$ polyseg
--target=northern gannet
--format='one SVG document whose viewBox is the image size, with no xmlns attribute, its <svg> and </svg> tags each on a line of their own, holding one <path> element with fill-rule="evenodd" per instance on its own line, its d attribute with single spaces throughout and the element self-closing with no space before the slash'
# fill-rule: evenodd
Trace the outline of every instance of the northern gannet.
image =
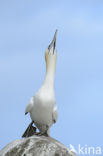
<svg viewBox="0 0 103 156">
<path fill-rule="evenodd" d="M 22 137 L 26 137 L 32 135 L 33 131 L 33 127 L 32 124 L 34 123 L 39 130 L 41 132 L 38 134 L 42 135 L 46 135 L 49 136 L 50 127 L 56 122 L 58 117 L 58 113 L 56 103 L 54 88 L 54 80 L 56 68 L 56 64 L 57 54 L 56 47 L 56 43 L 57 29 L 54 35 L 54 36 L 54 37 L 51 43 L 48 47 L 45 52 L 46 69 L 46 73 L 44 81 L 42 86 L 39 90 L 31 99 L 29 103 L 26 108 L 25 113 L 25 114 L 30 113 L 30 118 L 31 116 L 32 121 L 28 128 L 27 129 L 24 133 Z M 35 133 L 35 128 L 34 131 Z M 32 134 L 29 134 L 30 133 Z"/>
</svg>

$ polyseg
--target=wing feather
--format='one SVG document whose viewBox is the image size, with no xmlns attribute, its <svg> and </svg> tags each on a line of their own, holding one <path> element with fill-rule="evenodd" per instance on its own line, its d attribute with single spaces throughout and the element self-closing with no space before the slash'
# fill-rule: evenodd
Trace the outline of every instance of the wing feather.
<svg viewBox="0 0 103 156">
<path fill-rule="evenodd" d="M 32 97 L 29 104 L 27 106 L 25 110 L 25 114 L 28 114 L 26 113 L 31 112 L 34 102 L 34 97 Z"/>
<path fill-rule="evenodd" d="M 53 115 L 52 113 L 53 118 L 53 122 L 56 123 L 58 116 L 57 106 L 55 106 L 53 110 Z"/>
</svg>

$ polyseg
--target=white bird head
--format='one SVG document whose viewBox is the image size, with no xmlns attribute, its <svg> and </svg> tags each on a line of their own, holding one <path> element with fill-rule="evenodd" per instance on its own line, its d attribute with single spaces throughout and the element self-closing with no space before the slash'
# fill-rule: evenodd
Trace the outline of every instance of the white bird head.
<svg viewBox="0 0 103 156">
<path fill-rule="evenodd" d="M 56 43 L 57 29 L 55 33 L 52 41 L 46 50 L 45 55 L 45 59 L 46 63 L 47 71 L 49 70 L 50 71 L 52 69 L 54 69 L 55 72 L 56 66 L 57 53 L 56 48 Z"/>
</svg>

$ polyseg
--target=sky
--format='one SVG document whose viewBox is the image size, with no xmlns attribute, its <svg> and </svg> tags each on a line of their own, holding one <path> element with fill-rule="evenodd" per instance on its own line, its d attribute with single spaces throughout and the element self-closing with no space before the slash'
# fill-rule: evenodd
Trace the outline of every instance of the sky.
<svg viewBox="0 0 103 156">
<path fill-rule="evenodd" d="M 51 128 L 51 136 L 61 142 L 68 147 L 71 143 L 77 150 L 79 144 L 84 147 L 86 146 L 84 145 L 96 147 L 98 146 L 102 148 L 102 154 L 103 152 L 103 80 L 103 0 L 77 0 L 51 1 L 29 0 L 15 1 L 11 0 L 7 1 L 0 0 L 0 125 L 0 149 L 10 142 L 16 139 L 20 139 L 23 133 L 31 121 L 29 115 L 25 116 L 24 114 L 26 105 L 28 104 L 30 99 L 38 90 L 41 86 L 45 75 L 45 67 L 44 52 L 52 40 L 55 30 L 58 29 L 57 44 L 57 49 L 58 55 L 55 80 L 55 87 L 56 101 L 58 108 L 59 115 L 57 123 Z"/>
</svg>

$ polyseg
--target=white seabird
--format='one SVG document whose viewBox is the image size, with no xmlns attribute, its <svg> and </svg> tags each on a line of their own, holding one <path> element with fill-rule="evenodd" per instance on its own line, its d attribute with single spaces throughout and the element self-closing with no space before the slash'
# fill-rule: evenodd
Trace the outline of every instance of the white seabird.
<svg viewBox="0 0 103 156">
<path fill-rule="evenodd" d="M 30 116 L 32 120 L 32 122 L 29 126 L 25 132 L 22 137 L 26 137 L 32 135 L 33 132 L 30 132 L 33 128 L 32 124 L 34 123 L 39 130 L 41 132 L 38 134 L 43 135 L 49 135 L 50 127 L 57 121 L 58 115 L 56 103 L 54 88 L 54 80 L 56 68 L 56 64 L 57 54 L 56 47 L 56 43 L 57 29 L 54 35 L 54 36 L 54 37 L 51 43 L 48 47 L 45 52 L 46 69 L 46 73 L 44 81 L 42 86 L 36 94 L 31 98 L 30 102 L 27 106 L 25 112 L 25 114 L 30 113 Z M 35 129 L 34 130 L 35 132 Z M 30 133 L 32 134 L 29 134 Z"/>
</svg>

